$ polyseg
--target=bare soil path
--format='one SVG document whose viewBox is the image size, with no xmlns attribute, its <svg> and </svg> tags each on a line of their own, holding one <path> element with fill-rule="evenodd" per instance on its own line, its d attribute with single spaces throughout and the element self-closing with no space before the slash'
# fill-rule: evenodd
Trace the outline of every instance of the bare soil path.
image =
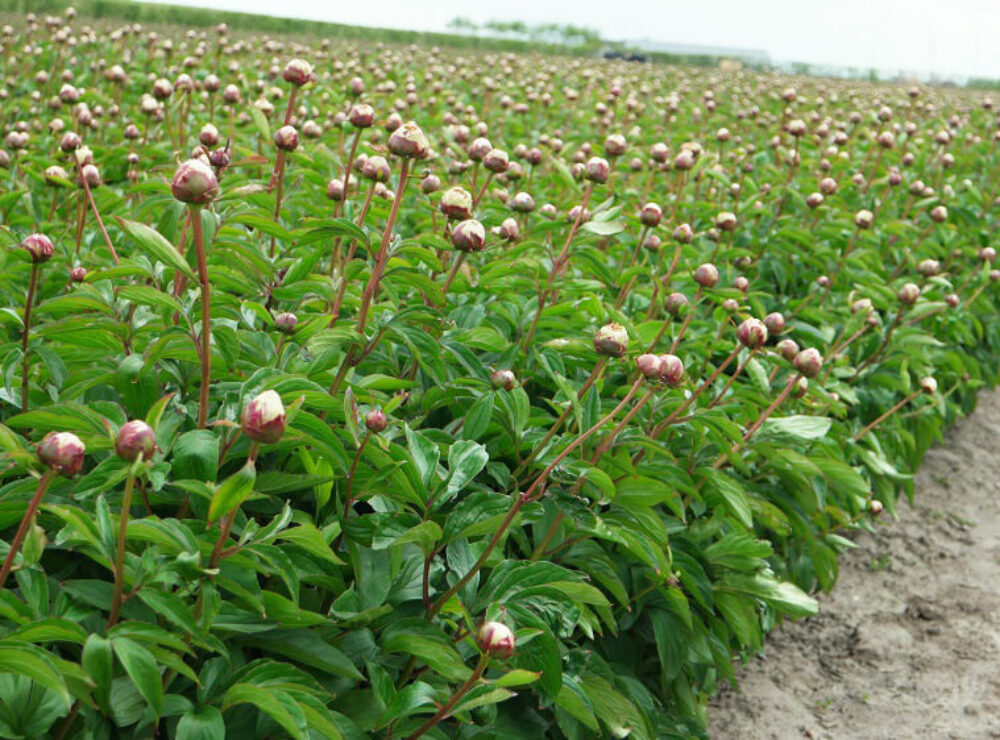
<svg viewBox="0 0 1000 740">
<path fill-rule="evenodd" d="M 930 450 L 917 477 L 915 506 L 900 502 L 898 522 L 884 517 L 875 537 L 862 533 L 855 539 L 859 548 L 844 555 L 840 580 L 833 593 L 822 599 L 818 616 L 782 626 L 768 638 L 764 655 L 740 670 L 741 692 L 725 689 L 709 706 L 711 740 L 920 740 L 1000 738 L 1000 392 L 984 392 L 977 411 L 950 431 L 944 443 Z"/>
</svg>

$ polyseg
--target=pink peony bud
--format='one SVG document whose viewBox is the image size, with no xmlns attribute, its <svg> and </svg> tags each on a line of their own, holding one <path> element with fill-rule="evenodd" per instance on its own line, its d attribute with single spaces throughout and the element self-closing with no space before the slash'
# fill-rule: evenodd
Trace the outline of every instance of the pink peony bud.
<svg viewBox="0 0 1000 740">
<path fill-rule="evenodd" d="M 494 387 L 507 391 L 512 390 L 517 384 L 517 380 L 515 374 L 509 369 L 495 370 L 490 377 L 491 382 Z"/>
<path fill-rule="evenodd" d="M 792 362 L 800 351 L 799 345 L 795 341 L 790 338 L 786 338 L 777 343 L 777 348 L 782 357 L 787 361 Z"/>
<path fill-rule="evenodd" d="M 277 315 L 274 319 L 275 327 L 281 332 L 289 334 L 294 332 L 298 322 L 298 318 L 294 313 L 288 312 L 284 312 Z"/>
<path fill-rule="evenodd" d="M 622 325 L 615 323 L 610 323 L 598 329 L 593 338 L 593 345 L 596 353 L 606 356 L 620 358 L 626 354 L 629 342 L 629 338 L 626 330 Z"/>
<path fill-rule="evenodd" d="M 586 164 L 586 177 L 591 181 L 598 184 L 602 184 L 607 182 L 610 176 L 610 167 L 608 163 L 605 159 L 597 157 L 592 157 Z"/>
<path fill-rule="evenodd" d="M 500 622 L 490 621 L 482 624 L 479 628 L 476 635 L 476 642 L 480 649 L 490 657 L 502 659 L 508 658 L 514 653 L 516 642 L 514 634 L 510 628 Z"/>
<path fill-rule="evenodd" d="M 453 245 L 457 250 L 465 252 L 478 252 L 483 250 L 485 246 L 486 234 L 484 226 L 478 221 L 473 219 L 468 219 L 457 224 L 452 231 L 451 236 L 451 240 Z"/>
<path fill-rule="evenodd" d="M 814 348 L 808 348 L 799 352 L 795 357 L 793 362 L 795 367 L 801 374 L 807 378 L 815 378 L 819 373 L 823 365 L 823 360 L 822 356 L 818 350 Z"/>
<path fill-rule="evenodd" d="M 171 183 L 171 189 L 174 196 L 179 201 L 193 205 L 205 205 L 211 202 L 219 192 L 219 187 L 217 177 L 212 167 L 197 159 L 191 159 L 182 163 L 176 171 Z"/>
<path fill-rule="evenodd" d="M 786 327 L 786 323 L 783 315 L 779 312 L 773 312 L 765 316 L 764 323 L 770 335 L 777 335 L 782 333 Z"/>
<path fill-rule="evenodd" d="M 737 329 L 737 336 L 740 343 L 745 347 L 752 350 L 761 348 L 766 343 L 768 336 L 768 331 L 764 322 L 754 318 L 750 318 L 742 322 Z"/>
<path fill-rule="evenodd" d="M 442 194 L 439 206 L 442 213 L 450 219 L 455 220 L 466 220 L 471 218 L 473 209 L 473 202 L 472 195 L 462 187 L 457 186 L 449 189 Z"/>
<path fill-rule="evenodd" d="M 660 379 L 668 385 L 672 387 L 677 387 L 683 381 L 685 369 L 682 361 L 676 356 L 672 354 L 664 354 L 659 356 L 660 364 Z"/>
<path fill-rule="evenodd" d="M 298 87 L 300 87 L 315 79 L 312 66 L 309 62 L 301 59 L 292 59 L 286 64 L 282 75 L 284 80 Z"/>
<path fill-rule="evenodd" d="M 299 135 L 294 126 L 286 125 L 278 129 L 274 134 L 273 139 L 276 146 L 279 150 L 286 151 L 293 151 L 298 147 L 299 141 Z"/>
<path fill-rule="evenodd" d="M 694 281 L 704 288 L 710 288 L 716 285 L 719 280 L 719 272 L 715 265 L 711 263 L 704 263 L 697 268 L 694 274 Z"/>
<path fill-rule="evenodd" d="M 259 394 L 244 406 L 241 418 L 242 431 L 252 440 L 263 443 L 274 443 L 281 439 L 285 429 L 286 415 L 284 406 L 278 393 L 272 390 L 268 390 Z"/>
<path fill-rule="evenodd" d="M 372 127 L 375 116 L 373 107 L 365 103 L 359 103 L 352 106 L 348 115 L 348 119 L 353 126 L 360 129 Z"/>
<path fill-rule="evenodd" d="M 920 287 L 913 283 L 906 283 L 900 289 L 897 294 L 898 301 L 905 306 L 911 306 L 916 303 L 920 295 Z"/>
<path fill-rule="evenodd" d="M 421 159 L 428 156 L 430 147 L 427 137 L 417 124 L 411 121 L 403 124 L 390 135 L 388 142 L 388 148 L 394 155 L 405 158 L 416 158 Z"/>
<path fill-rule="evenodd" d="M 636 365 L 641 374 L 648 379 L 659 379 L 660 375 L 662 362 L 659 356 L 647 353 L 639 356 L 636 360 Z"/>
<path fill-rule="evenodd" d="M 653 228 L 659 225 L 662 219 L 662 209 L 655 203 L 646 203 L 640 212 L 639 218 L 641 223 L 645 226 Z"/>
<path fill-rule="evenodd" d="M 34 264 L 41 264 L 50 260 L 54 252 L 54 248 L 50 239 L 46 236 L 38 233 L 28 235 L 22 242 L 20 246 L 26 250 Z"/>
<path fill-rule="evenodd" d="M 86 452 L 84 444 L 76 435 L 70 432 L 49 432 L 37 446 L 37 454 L 40 461 L 55 472 L 68 478 L 75 476 L 82 466 Z"/>
<path fill-rule="evenodd" d="M 132 420 L 121 427 L 115 441 L 115 450 L 119 457 L 128 462 L 133 462 L 141 455 L 144 460 L 149 460 L 157 449 L 157 445 L 154 430 L 142 420 Z"/>
<path fill-rule="evenodd" d="M 368 430 L 376 434 L 382 432 L 387 426 L 387 418 L 383 411 L 375 409 L 370 411 L 365 415 L 364 420 L 365 425 Z"/>
</svg>

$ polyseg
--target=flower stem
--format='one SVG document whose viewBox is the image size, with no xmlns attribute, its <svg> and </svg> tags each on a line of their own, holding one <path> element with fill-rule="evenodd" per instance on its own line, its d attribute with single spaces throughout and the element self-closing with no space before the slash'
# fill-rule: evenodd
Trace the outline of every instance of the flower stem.
<svg viewBox="0 0 1000 740">
<path fill-rule="evenodd" d="M 36 292 L 40 267 L 39 263 L 32 263 L 24 315 L 24 324 L 22 336 L 22 354 L 23 358 L 22 373 L 22 398 L 21 409 L 22 413 L 28 411 L 29 391 L 30 356 L 28 351 L 29 341 L 31 311 Z"/>
<path fill-rule="evenodd" d="M 117 623 L 123 602 L 124 584 L 124 566 L 127 536 L 127 530 L 134 485 L 134 475 L 130 472 L 127 478 L 123 496 L 116 550 L 116 557 L 114 569 L 114 592 L 112 604 L 106 628 L 109 629 Z"/>
<path fill-rule="evenodd" d="M 416 740 L 440 722 L 448 717 L 461 698 L 469 692 L 481 678 L 489 663 L 489 656 L 483 652 L 475 669 L 468 679 L 456 690 L 441 709 L 412 734 L 408 736 L 407 740 Z"/>
<path fill-rule="evenodd" d="M 912 392 L 858 432 L 853 439 L 856 443 L 858 441 L 898 410 L 923 392 L 920 388 Z"/>
<path fill-rule="evenodd" d="M 207 420 L 211 366 L 210 342 L 211 338 L 210 325 L 210 286 L 208 277 L 207 260 L 203 234 L 200 208 L 196 206 L 190 206 L 192 232 L 196 250 L 201 291 L 202 316 L 200 357 L 201 363 L 201 381 L 199 405 L 198 428 L 204 428 L 207 424 Z"/>
<path fill-rule="evenodd" d="M 404 158 L 402 162 L 398 185 L 378 253 L 367 284 L 362 297 L 362 304 L 357 323 L 358 332 L 363 335 L 367 321 L 369 309 L 383 272 L 387 261 L 388 249 L 391 240 L 393 227 L 397 218 L 400 205 L 405 190 L 409 166 L 409 159 Z"/>
<path fill-rule="evenodd" d="M 453 261 L 452 267 L 442 287 L 442 295 L 446 297 L 448 291 L 458 271 L 465 260 L 466 256 L 466 252 L 460 252 Z"/>
<path fill-rule="evenodd" d="M 49 467 L 40 479 L 35 493 L 30 501 L 27 509 L 13 540 L 11 541 L 8 553 L 0 570 L 0 592 L 4 587 L 6 580 L 13 566 L 16 555 L 27 532 L 29 526 L 54 475 L 53 470 Z"/>
</svg>

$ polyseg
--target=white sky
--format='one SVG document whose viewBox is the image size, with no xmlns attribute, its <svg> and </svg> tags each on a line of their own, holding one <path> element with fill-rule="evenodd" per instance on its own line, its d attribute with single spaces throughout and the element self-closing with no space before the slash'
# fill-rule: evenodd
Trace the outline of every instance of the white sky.
<svg viewBox="0 0 1000 740">
<path fill-rule="evenodd" d="M 766 50 L 775 62 L 797 61 L 838 66 L 910 71 L 923 75 L 1000 77 L 1000 0 L 837 0 L 830 2 L 803 0 L 590 0 L 505 0 L 493 3 L 459 3 L 436 0 L 280 0 L 164 0 L 172 3 L 363 25 L 441 31 L 458 14 L 479 22 L 490 20 L 520 20 L 530 24 L 545 22 L 570 23 L 598 29 L 604 38 L 630 40 L 646 38 L 656 41 Z"/>
</svg>

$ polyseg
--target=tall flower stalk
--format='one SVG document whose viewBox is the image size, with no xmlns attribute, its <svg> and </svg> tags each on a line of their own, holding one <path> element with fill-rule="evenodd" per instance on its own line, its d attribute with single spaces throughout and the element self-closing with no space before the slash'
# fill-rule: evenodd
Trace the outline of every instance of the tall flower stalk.
<svg viewBox="0 0 1000 740">
<path fill-rule="evenodd" d="M 171 186 L 174 197 L 188 206 L 198 266 L 202 312 L 199 356 L 201 368 L 201 380 L 199 400 L 198 426 L 203 429 L 207 424 L 211 370 L 210 284 L 208 275 L 207 258 L 202 222 L 202 208 L 211 203 L 219 192 L 218 180 L 214 170 L 201 160 L 191 159 L 180 165 L 174 175 Z"/>
</svg>

